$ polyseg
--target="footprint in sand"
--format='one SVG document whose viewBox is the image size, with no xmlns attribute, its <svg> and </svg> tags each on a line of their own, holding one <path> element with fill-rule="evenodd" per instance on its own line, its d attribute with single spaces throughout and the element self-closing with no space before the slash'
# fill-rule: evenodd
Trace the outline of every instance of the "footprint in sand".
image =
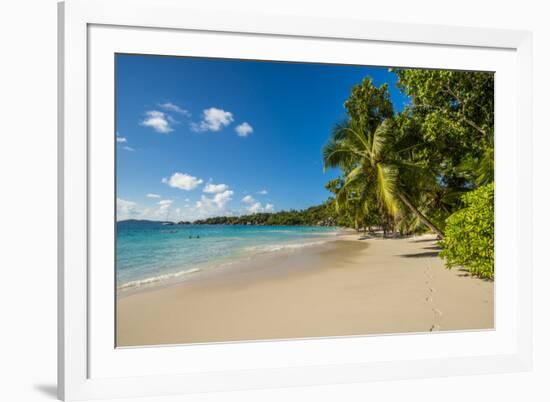
<svg viewBox="0 0 550 402">
<path fill-rule="evenodd" d="M 440 325 L 439 323 L 443 314 L 439 309 L 435 308 L 432 309 L 432 310 L 434 314 L 434 324 L 431 326 L 430 331 L 431 332 L 436 331 L 440 329 Z"/>
<path fill-rule="evenodd" d="M 433 294 L 436 293 L 436 289 L 430 286 L 431 281 L 434 277 L 434 275 L 430 273 L 432 267 L 427 267 L 424 272 L 428 279 L 425 283 L 428 287 L 428 294 L 425 300 L 428 303 L 432 304 L 432 312 L 434 316 L 433 323 L 429 329 L 430 332 L 437 331 L 440 329 L 440 324 L 443 313 L 439 309 L 434 306 Z"/>
<path fill-rule="evenodd" d="M 425 300 L 428 302 L 433 302 L 433 293 L 434 293 L 437 291 L 433 288 L 429 287 L 428 289 L 429 293 Z"/>
</svg>

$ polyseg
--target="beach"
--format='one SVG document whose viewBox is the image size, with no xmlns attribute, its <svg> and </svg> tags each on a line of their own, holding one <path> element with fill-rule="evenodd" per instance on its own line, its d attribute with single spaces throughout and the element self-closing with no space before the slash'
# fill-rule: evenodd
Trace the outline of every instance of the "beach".
<svg viewBox="0 0 550 402">
<path fill-rule="evenodd" d="M 349 234 L 335 236 L 333 240 L 294 249 L 283 249 L 245 259 L 225 269 L 190 275 L 186 280 L 117 293 L 117 347 L 132 346 L 321 337 L 441 331 L 492 329 L 494 325 L 494 282 L 470 276 L 462 269 L 445 269 L 443 260 L 439 258 L 436 238 L 432 235 L 390 239 Z"/>
</svg>

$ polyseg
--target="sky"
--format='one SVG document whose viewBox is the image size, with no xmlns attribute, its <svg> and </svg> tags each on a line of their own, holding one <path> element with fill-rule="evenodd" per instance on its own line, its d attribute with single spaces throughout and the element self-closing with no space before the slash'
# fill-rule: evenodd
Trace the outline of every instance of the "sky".
<svg viewBox="0 0 550 402">
<path fill-rule="evenodd" d="M 409 100 L 396 86 L 396 76 L 385 67 L 379 67 L 201 58 L 118 54 L 116 58 L 116 145 L 117 219 L 187 220 L 191 221 L 212 216 L 235 215 L 305 208 L 323 203 L 330 195 L 323 185 L 339 174 L 336 170 L 323 172 L 322 149 L 334 124 L 345 118 L 344 103 L 354 86 L 369 75 L 377 86 L 387 82 L 395 110 L 400 111 Z"/>
</svg>

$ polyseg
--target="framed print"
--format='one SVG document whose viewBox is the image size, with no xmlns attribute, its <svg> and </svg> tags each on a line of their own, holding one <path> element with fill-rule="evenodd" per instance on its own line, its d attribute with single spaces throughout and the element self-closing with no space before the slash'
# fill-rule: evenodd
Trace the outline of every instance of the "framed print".
<svg viewBox="0 0 550 402">
<path fill-rule="evenodd" d="M 184 8 L 176 1 L 70 1 L 60 4 L 59 231 L 59 393 L 64 400 L 165 395 L 180 393 L 528 370 L 531 365 L 531 36 L 528 32 L 252 15 L 218 16 Z"/>
</svg>

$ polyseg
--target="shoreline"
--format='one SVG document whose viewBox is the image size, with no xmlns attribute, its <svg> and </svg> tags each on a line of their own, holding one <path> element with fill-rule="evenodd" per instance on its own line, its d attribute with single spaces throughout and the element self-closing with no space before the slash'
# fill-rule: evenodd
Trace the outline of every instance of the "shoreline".
<svg viewBox="0 0 550 402">
<path fill-rule="evenodd" d="M 233 265 L 228 269 L 189 278 L 182 282 L 153 287 L 117 297 L 117 346 L 132 346 L 341 336 L 478 329 L 492 329 L 494 325 L 494 283 L 466 275 L 460 270 L 447 270 L 439 257 L 434 236 L 426 235 L 415 238 L 365 238 L 356 233 L 339 235 L 323 244 L 283 252 L 267 253 Z"/>
<path fill-rule="evenodd" d="M 334 232 L 327 232 L 324 236 L 306 237 L 299 241 L 293 240 L 287 240 L 286 242 L 267 245 L 251 246 L 257 249 L 255 253 L 244 254 L 197 265 L 190 268 L 183 268 L 179 271 L 161 274 L 156 277 L 152 277 L 134 280 L 122 284 L 117 286 L 117 298 L 127 297 L 129 295 L 182 284 L 191 281 L 199 280 L 214 275 L 222 275 L 233 267 L 238 266 L 251 260 L 260 260 L 267 256 L 275 256 L 284 253 L 292 253 L 303 249 L 320 246 L 330 242 L 337 241 L 344 236 L 350 236 L 357 233 L 354 229 L 334 227 Z"/>
</svg>

